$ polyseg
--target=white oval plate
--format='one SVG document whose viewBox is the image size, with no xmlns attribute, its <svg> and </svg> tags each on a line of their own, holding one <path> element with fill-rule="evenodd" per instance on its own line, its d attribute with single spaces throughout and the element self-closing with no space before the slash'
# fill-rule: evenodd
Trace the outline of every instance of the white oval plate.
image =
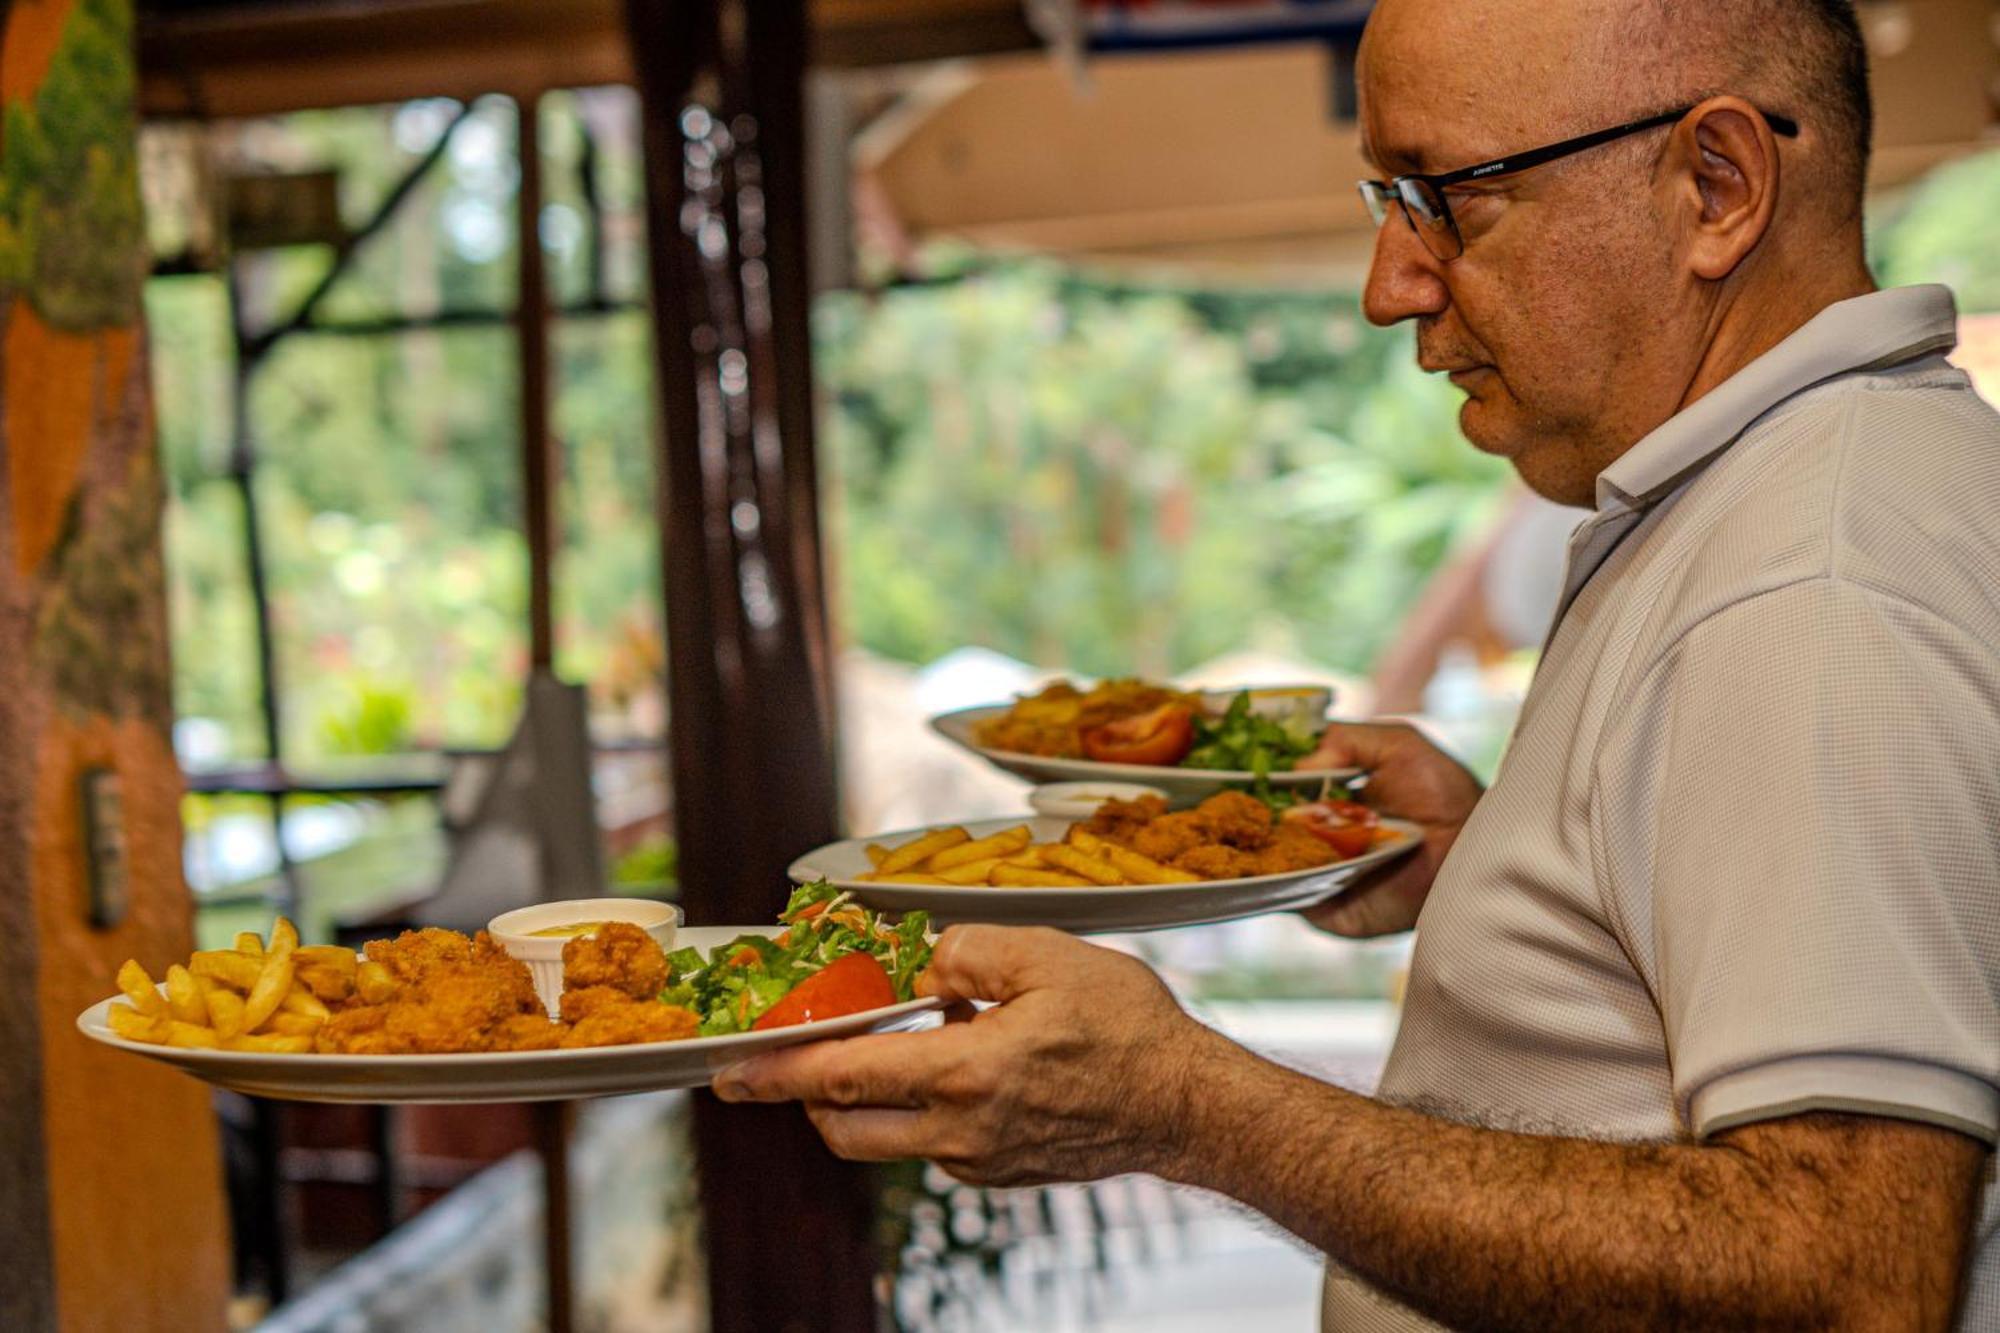
<svg viewBox="0 0 2000 1333">
<path fill-rule="evenodd" d="M 1250 771 L 1193 769 L 1180 767 L 1107 763 L 1083 759 L 1045 757 L 983 747 L 973 739 L 977 724 L 1004 715 L 1013 705 L 999 704 L 963 709 L 933 717 L 929 724 L 938 734 L 1006 771 L 1037 783 L 1077 780 L 1121 781 L 1150 785 L 1168 791 L 1170 805 L 1186 806 L 1233 786 L 1252 783 L 1256 775 Z M 1267 776 L 1272 787 L 1283 789 L 1316 789 L 1329 780 L 1339 783 L 1361 775 L 1359 767 L 1324 770 L 1273 772 Z"/>
<path fill-rule="evenodd" d="M 1335 895 L 1362 872 L 1412 851 L 1421 841 L 1418 826 L 1395 820 L 1382 821 L 1401 836 L 1357 858 L 1301 872 L 1173 885 L 1029 888 L 872 883 L 855 878 L 872 868 L 865 848 L 871 843 L 893 847 L 925 834 L 929 829 L 908 830 L 830 844 L 798 858 L 787 871 L 799 883 L 825 878 L 874 910 L 896 912 L 920 910 L 932 913 L 934 924 L 977 923 L 1050 926 L 1077 934 L 1136 931 L 1219 922 L 1311 905 Z M 974 839 L 1026 824 L 1038 842 L 1061 841 L 1074 821 L 1039 817 L 979 821 L 962 825 Z"/>
<path fill-rule="evenodd" d="M 939 1001 L 920 999 L 842 1017 L 761 1032 L 675 1041 L 564 1050 L 430 1055 L 290 1055 L 167 1047 L 123 1040 L 111 1032 L 105 1016 L 115 997 L 89 1007 L 76 1021 L 84 1035 L 114 1048 L 167 1063 L 207 1082 L 243 1093 L 275 1099 L 333 1103 L 464 1103 L 562 1100 L 707 1085 L 716 1072 L 753 1055 L 816 1040 L 917 1027 L 928 1021 Z M 681 927 L 675 946 L 710 950 L 744 934 L 776 935 L 783 927 Z"/>
</svg>

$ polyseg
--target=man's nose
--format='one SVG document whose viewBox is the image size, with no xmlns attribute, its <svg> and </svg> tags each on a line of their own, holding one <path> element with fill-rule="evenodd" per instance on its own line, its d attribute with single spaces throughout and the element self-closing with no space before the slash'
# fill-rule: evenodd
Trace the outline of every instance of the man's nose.
<svg viewBox="0 0 2000 1333">
<path fill-rule="evenodd" d="M 1441 313 L 1449 303 L 1449 294 L 1444 282 L 1440 262 L 1433 257 L 1404 217 L 1392 214 L 1378 227 L 1362 303 L 1365 316 L 1374 325 L 1385 327 L 1410 318 Z"/>
</svg>

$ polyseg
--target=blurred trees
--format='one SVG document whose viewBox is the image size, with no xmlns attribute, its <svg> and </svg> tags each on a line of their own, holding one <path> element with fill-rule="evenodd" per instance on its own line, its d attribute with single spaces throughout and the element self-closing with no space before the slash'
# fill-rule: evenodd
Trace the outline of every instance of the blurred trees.
<svg viewBox="0 0 2000 1333">
<path fill-rule="evenodd" d="M 876 651 L 918 663 L 970 642 L 1037 663 L 1095 674 L 1169 674 L 1245 646 L 1305 656 L 1348 671 L 1366 670 L 1418 584 L 1454 541 L 1483 522 L 1506 469 L 1456 438 L 1456 394 L 1414 373 L 1404 335 L 1368 329 L 1349 295 L 1197 292 L 1127 286 L 1046 265 L 1013 263 L 940 284 L 824 299 L 817 326 L 827 445 L 842 505 L 833 530 L 844 620 L 856 640 Z"/>
<path fill-rule="evenodd" d="M 947 257 L 935 282 L 822 298 L 815 321 L 833 596 L 846 640 L 916 664 L 968 643 L 1082 673 L 1172 673 L 1246 646 L 1365 671 L 1445 552 L 1486 522 L 1508 470 L 1457 436 L 1455 390 L 1415 371 L 1407 333 L 1368 328 L 1348 292 L 1181 289 L 1037 262 Z M 515 363 L 508 329 L 489 323 L 373 337 L 298 336 L 261 371 L 250 400 L 290 750 L 300 759 L 384 746 L 497 744 L 512 724 L 525 660 L 525 557 L 519 533 Z M 660 601 L 652 503 L 650 370 L 644 317 L 626 310 L 565 319 L 558 328 L 555 423 L 564 448 L 563 539 L 557 587 L 562 671 L 591 683 L 601 718 L 626 717 L 660 670 Z M 218 278 L 156 279 L 147 293 L 160 439 L 168 470 L 177 706 L 184 717 L 211 719 L 211 758 L 257 755 L 255 663 L 237 496 L 227 476 L 231 403 L 228 310 Z M 365 248 L 324 313 L 349 320 L 508 307 L 512 286 L 513 107 L 484 101 L 401 219 Z M 643 291 L 636 128 L 627 91 L 553 95 L 543 105 L 549 203 L 540 229 L 560 299 L 631 298 Z M 1944 168 L 1878 216 L 1872 253 L 1884 281 L 1952 280 L 1968 308 L 2000 308 L 2000 248 L 1991 245 L 2000 153 Z M 307 114 L 237 127 L 236 155 L 277 168 L 338 165 L 350 222 L 364 217 L 451 117 L 449 104 Z M 325 251 L 259 254 L 244 264 L 243 299 L 253 328 L 283 316 L 326 268 Z M 606 208 L 602 235 L 589 229 L 585 180 Z M 169 248 L 173 220 L 154 215 L 155 248 Z"/>
</svg>

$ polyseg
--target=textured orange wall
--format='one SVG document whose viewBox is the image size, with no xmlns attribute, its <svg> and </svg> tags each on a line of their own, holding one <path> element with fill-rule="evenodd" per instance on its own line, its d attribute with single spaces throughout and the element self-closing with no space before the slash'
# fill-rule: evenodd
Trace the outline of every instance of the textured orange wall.
<svg viewBox="0 0 2000 1333">
<path fill-rule="evenodd" d="M 191 901 L 180 870 L 179 777 L 171 750 L 165 595 L 160 546 L 163 493 L 147 408 L 137 288 L 143 261 L 131 220 L 137 182 L 115 176 L 78 204 L 64 180 L 48 182 L 47 198 L 78 225 L 34 232 L 42 257 L 0 270 L 0 739 L 0 921 L 25 925 L 35 945 L 28 975 L 0 976 L 0 1000 L 34 1003 L 40 1047 L 38 1124 L 11 1087 L 0 1127 L 39 1143 L 47 1175 L 46 1220 L 0 1217 L 7 1280 L 53 1281 L 53 1310 L 62 1330 L 207 1330 L 224 1328 L 229 1253 L 215 1120 L 207 1088 L 151 1063 L 94 1046 L 73 1029 L 77 1012 L 112 991 L 117 964 L 136 955 L 157 973 L 191 947 Z M 130 24 L 123 0 L 14 0 L 0 38 L 0 103 L 31 108 L 88 3 L 98 35 Z M 94 765 L 118 774 L 129 884 L 129 913 L 114 930 L 88 924 L 79 776 Z M 88 68 L 113 98 L 130 93 L 94 55 Z M 20 227 L 0 233 L 0 261 L 22 253 Z M 82 225 L 105 218 L 124 227 L 108 237 Z M 43 1323 L 49 1301 L 21 1304 Z M 108 119 L 130 133 L 129 108 Z"/>
<path fill-rule="evenodd" d="M 229 1278 L 227 1232 L 213 1110 L 205 1086 L 165 1068 L 85 1041 L 73 1028 L 75 1014 L 115 990 L 115 968 L 129 955 L 147 961 L 156 976 L 190 948 L 190 913 L 180 877 L 179 774 L 166 737 L 141 720 L 48 718 L 38 752 L 30 871 L 35 885 L 44 1068 L 43 1111 L 49 1167 L 57 1304 L 64 1330 L 219 1330 Z M 121 781 L 132 889 L 131 912 L 112 932 L 91 930 L 83 912 L 81 827 L 76 806 L 76 774 L 92 765 L 114 768 Z"/>
</svg>

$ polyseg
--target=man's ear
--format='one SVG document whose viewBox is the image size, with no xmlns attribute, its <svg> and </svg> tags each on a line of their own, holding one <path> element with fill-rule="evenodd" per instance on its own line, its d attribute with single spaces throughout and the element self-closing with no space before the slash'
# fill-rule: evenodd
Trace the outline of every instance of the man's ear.
<svg viewBox="0 0 2000 1333">
<path fill-rule="evenodd" d="M 1761 114 L 1741 98 L 1722 96 L 1703 101 L 1673 132 L 1668 163 L 1678 182 L 1676 193 L 1687 209 L 1683 233 L 1688 265 L 1697 276 L 1713 281 L 1729 277 L 1762 240 L 1774 215 L 1780 182 L 1780 164 L 1775 136 Z"/>
</svg>

